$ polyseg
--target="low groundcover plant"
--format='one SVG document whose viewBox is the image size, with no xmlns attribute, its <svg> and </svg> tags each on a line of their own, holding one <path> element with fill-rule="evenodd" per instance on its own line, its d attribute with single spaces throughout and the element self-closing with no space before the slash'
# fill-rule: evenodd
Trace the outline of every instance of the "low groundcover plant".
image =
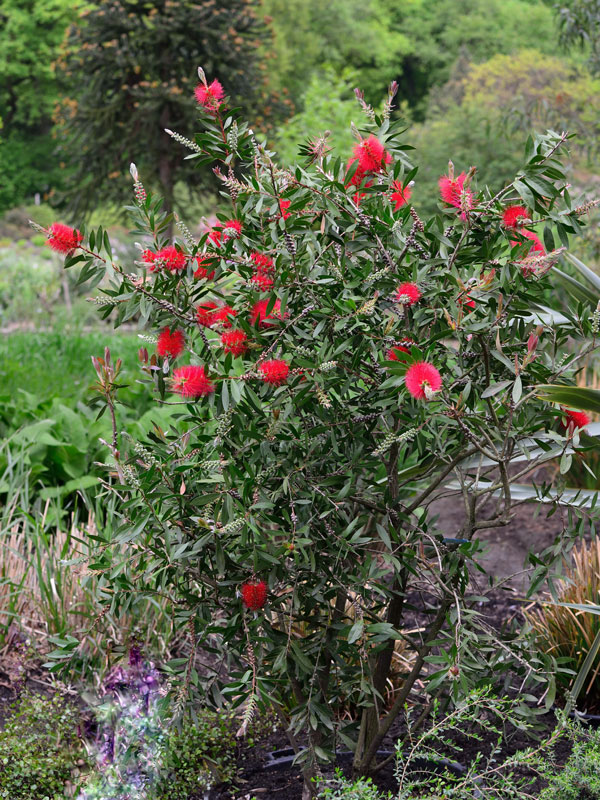
<svg viewBox="0 0 600 800">
<path fill-rule="evenodd" d="M 514 182 L 495 194 L 476 184 L 473 166 L 456 175 L 452 163 L 440 182 L 441 211 L 422 220 L 410 201 L 419 192 L 400 121 L 392 119 L 394 84 L 380 116 L 357 94 L 365 119 L 349 159 L 330 152 L 325 134 L 303 146 L 304 163 L 284 170 L 228 104 L 225 86 L 201 72 L 197 98 L 203 130 L 193 139 L 168 131 L 199 165 L 211 165 L 231 206 L 198 241 L 179 219 L 174 241 L 165 238 L 172 222 L 132 164 L 136 204 L 130 208 L 141 243 L 135 270 L 115 262 L 106 232 L 48 228 L 48 245 L 67 255 L 66 268 L 81 267 L 79 281 L 102 286 L 99 311 L 118 325 L 135 317 L 149 332 L 140 353 L 141 375 L 158 402 L 177 405 L 172 425 L 135 442 L 121 435 L 118 419 L 119 366 L 108 353 L 94 360 L 98 385 L 114 424 L 108 491 L 119 496 L 120 524 L 98 538 L 98 556 L 91 568 L 100 575 L 100 596 L 115 612 L 127 610 L 140 596 L 168 598 L 176 628 L 188 631 L 192 654 L 169 665 L 177 711 L 189 693 L 217 706 L 228 698 L 244 708 L 241 734 L 248 728 L 257 704 L 274 706 L 303 765 L 308 795 L 319 765 L 341 747 L 352 748 L 356 776 L 378 769 L 377 751 L 408 703 L 417 706 L 416 727 L 425 723 L 432 695 L 460 697 L 476 686 L 522 673 L 518 685 L 552 681 L 551 657 L 523 650 L 518 657 L 484 625 L 468 584 L 480 549 L 479 532 L 508 525 L 514 514 L 514 484 L 545 460 L 561 458 L 566 467 L 579 435 L 577 418 L 540 396 L 540 384 L 572 383 L 583 358 L 596 347 L 597 319 L 583 301 L 555 314 L 554 268 L 588 208 L 572 205 L 560 156 L 570 137 L 551 132 L 528 139 L 524 167 Z M 464 523 L 450 531 L 430 513 L 433 500 L 453 496 L 465 507 Z M 536 555 L 533 589 L 550 576 L 560 546 Z M 564 535 L 579 535 L 589 510 L 573 504 Z M 422 626 L 403 623 L 416 592 L 424 601 Z M 398 673 L 393 655 L 399 638 L 413 651 L 405 671 Z M 543 484 L 529 494 L 555 507 L 566 500 Z M 53 656 L 58 666 L 78 647 L 77 639 L 66 637 Z M 199 647 L 215 655 L 201 679 L 194 661 Z M 400 687 L 388 704 L 383 701 L 390 680 Z"/>
</svg>

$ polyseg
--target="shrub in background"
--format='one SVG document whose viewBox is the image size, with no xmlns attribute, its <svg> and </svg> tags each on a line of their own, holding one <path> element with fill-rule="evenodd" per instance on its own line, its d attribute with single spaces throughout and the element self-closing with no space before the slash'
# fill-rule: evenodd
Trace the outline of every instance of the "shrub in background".
<svg viewBox="0 0 600 800">
<path fill-rule="evenodd" d="M 222 713 L 215 713 L 208 710 L 201 710 L 195 723 L 185 722 L 180 730 L 173 730 L 168 739 L 162 761 L 162 775 L 157 787 L 156 794 L 157 800 L 186 800 L 190 797 L 208 791 L 211 787 L 223 783 L 234 783 L 237 774 L 235 733 L 232 718 Z"/>
<path fill-rule="evenodd" d="M 132 210 L 138 236 L 145 236 L 134 274 L 115 260 L 105 232 L 48 227 L 48 245 L 66 254 L 66 268 L 81 267 L 80 281 L 109 279 L 101 314 L 118 325 L 135 315 L 157 335 L 156 352 L 140 351 L 142 375 L 149 392 L 175 409 L 171 425 L 129 443 L 114 420 L 111 446 L 121 524 L 98 536 L 98 570 L 110 610 L 125 613 L 138 596 L 168 597 L 176 629 L 188 631 L 192 647 L 189 661 L 170 664 L 178 713 L 189 691 L 217 705 L 227 698 L 245 709 L 242 732 L 248 728 L 257 704 L 272 705 L 287 724 L 290 739 L 304 765 L 307 795 L 319 760 L 330 760 L 340 744 L 354 749 L 356 774 L 375 768 L 377 749 L 409 700 L 429 712 L 422 693 L 459 698 L 490 679 L 553 681 L 551 663 L 542 652 L 519 659 L 486 628 L 469 588 L 470 571 L 478 568 L 478 532 L 510 523 L 516 498 L 570 505 L 567 537 L 580 535 L 589 512 L 549 485 L 526 488 L 514 485 L 534 467 L 561 456 L 566 469 L 579 437 L 575 423 L 560 427 L 565 413 L 541 397 L 540 384 L 564 383 L 568 397 L 581 358 L 595 349 L 598 323 L 587 303 L 579 302 L 562 318 L 545 306 L 553 268 L 588 208 L 571 203 L 559 154 L 569 136 L 550 133 L 528 138 L 524 166 L 515 179 L 496 195 L 475 186 L 475 169 L 440 177 L 442 211 L 423 221 L 410 204 L 410 182 L 415 174 L 399 124 L 390 121 L 394 84 L 379 115 L 357 94 L 366 119 L 349 159 L 329 153 L 326 138 L 317 134 L 305 147 L 306 163 L 284 170 L 229 107 L 222 85 L 201 71 L 196 93 L 204 129 L 192 140 L 176 134 L 199 164 L 211 165 L 231 201 L 231 209 L 198 242 L 182 222 L 174 242 L 165 237 L 172 221 L 131 165 L 137 204 Z M 119 370 L 108 352 L 93 359 L 99 393 L 115 421 Z M 397 639 L 407 641 L 415 656 L 389 709 L 382 705 Z M 429 506 L 438 496 L 454 496 L 467 509 L 464 522 L 451 530 L 435 520 Z M 193 658 L 198 646 L 216 652 L 229 671 L 199 678 Z M 559 546 L 536 555 L 531 592 L 552 574 Z M 416 591 L 424 598 L 424 625 L 405 632 L 406 597 Z M 483 507 L 491 497 L 499 500 L 491 514 Z M 130 557 L 119 556 L 124 542 Z"/>
<path fill-rule="evenodd" d="M 58 695 L 49 698 L 24 692 L 13 706 L 12 712 L 0 734 L 0 797 L 8 800 L 63 799 L 67 783 L 74 784 L 83 767 L 90 765 L 78 734 L 79 711 Z"/>
<path fill-rule="evenodd" d="M 539 795 L 539 800 L 600 800 L 600 730 L 589 727 L 583 728 L 579 725 L 570 725 L 570 737 L 573 742 L 573 749 L 565 763 L 558 764 L 552 759 L 541 763 L 541 772 L 548 784 Z"/>
</svg>

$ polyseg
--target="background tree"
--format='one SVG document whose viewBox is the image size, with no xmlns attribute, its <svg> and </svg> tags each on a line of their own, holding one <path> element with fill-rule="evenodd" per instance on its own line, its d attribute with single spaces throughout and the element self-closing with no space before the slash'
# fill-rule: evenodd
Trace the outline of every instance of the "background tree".
<svg viewBox="0 0 600 800">
<path fill-rule="evenodd" d="M 50 136 L 53 109 L 58 99 L 58 93 L 54 65 L 58 50 L 68 24 L 80 4 L 79 0 L 0 0 L 0 117 L 3 121 L 3 139 L 0 143 L 0 212 L 20 203 L 37 192 L 45 194 L 60 181 L 60 165 L 51 157 L 55 144 Z"/>
<path fill-rule="evenodd" d="M 584 51 L 589 51 L 589 66 L 591 71 L 600 72 L 600 0 L 568 0 L 568 2 L 560 2 L 555 5 L 559 21 L 561 42 L 568 47 L 579 45 Z"/>
<path fill-rule="evenodd" d="M 127 197 L 129 163 L 135 158 L 151 186 L 159 184 L 168 209 L 173 209 L 175 184 L 184 172 L 191 191 L 210 184 L 210 176 L 198 177 L 180 158 L 164 128 L 192 131 L 196 112 L 193 90 L 197 82 L 194 65 L 202 62 L 210 74 L 217 74 L 234 103 L 243 106 L 255 124 L 261 125 L 274 109 L 267 99 L 262 67 L 257 56 L 259 45 L 268 39 L 268 30 L 258 15 L 258 0 L 212 0 L 191 4 L 169 0 L 110 0 L 82 13 L 80 23 L 70 29 L 60 66 L 68 95 L 62 104 L 59 123 L 62 159 L 74 168 L 66 196 L 74 213 L 83 214 L 103 203 L 119 204 Z"/>
</svg>

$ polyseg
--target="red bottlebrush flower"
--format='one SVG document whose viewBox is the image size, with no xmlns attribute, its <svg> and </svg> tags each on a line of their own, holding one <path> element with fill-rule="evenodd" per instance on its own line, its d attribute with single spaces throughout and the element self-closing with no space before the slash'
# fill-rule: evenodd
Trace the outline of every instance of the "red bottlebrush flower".
<svg viewBox="0 0 600 800">
<path fill-rule="evenodd" d="M 187 259 L 186 254 L 174 246 L 167 246 L 156 253 L 154 261 L 156 266 L 156 261 L 160 261 L 160 264 L 166 269 L 172 272 L 180 271 L 185 268 Z"/>
<path fill-rule="evenodd" d="M 503 222 L 506 227 L 513 228 L 521 224 L 520 220 L 530 219 L 530 215 L 528 209 L 524 206 L 518 205 L 508 207 L 503 211 L 502 216 Z"/>
<path fill-rule="evenodd" d="M 274 284 L 273 278 L 269 274 L 262 272 L 257 272 L 252 275 L 251 281 L 259 290 L 267 292 L 271 290 Z"/>
<path fill-rule="evenodd" d="M 211 280 L 215 274 L 215 270 L 213 270 L 209 273 L 207 268 L 203 265 L 211 260 L 208 256 L 198 255 L 196 258 L 196 262 L 198 265 L 197 269 L 194 272 L 194 278 L 199 279 L 206 279 Z"/>
<path fill-rule="evenodd" d="M 48 236 L 46 244 L 55 251 L 62 254 L 69 254 L 79 247 L 83 239 L 83 235 L 78 231 L 62 223 L 53 223 L 49 228 L 47 232 Z"/>
<path fill-rule="evenodd" d="M 351 185 L 356 186 L 360 186 L 365 176 L 365 170 L 361 166 L 359 160 L 357 156 L 352 156 L 349 160 L 347 164 L 347 172 L 349 172 L 351 168 L 354 163 L 358 162 L 356 169 L 351 177 L 346 180 L 346 187 Z M 366 185 L 372 185 L 372 181 L 371 184 Z"/>
<path fill-rule="evenodd" d="M 270 273 L 274 271 L 274 264 L 272 259 L 268 256 L 255 251 L 251 253 L 250 258 L 255 265 L 257 272 Z"/>
<path fill-rule="evenodd" d="M 154 264 L 157 254 L 153 251 L 149 249 L 144 249 L 141 254 L 141 260 L 145 263 L 152 265 Z M 155 270 L 151 265 L 151 271 Z"/>
<path fill-rule="evenodd" d="M 286 382 L 289 372 L 289 366 L 287 362 L 283 360 L 273 359 L 261 363 L 258 367 L 258 370 L 261 376 L 261 380 L 275 386 L 279 386 Z"/>
<path fill-rule="evenodd" d="M 212 327 L 217 324 L 221 323 L 226 328 L 231 328 L 231 323 L 230 318 L 235 317 L 237 313 L 234 309 L 227 305 L 219 306 L 215 303 L 210 302 L 196 308 L 196 316 L 199 324 L 206 327 Z"/>
<path fill-rule="evenodd" d="M 242 584 L 241 589 L 242 600 L 247 609 L 253 611 L 257 611 L 262 609 L 266 603 L 267 595 L 267 585 L 263 580 L 256 582 L 249 582 Z"/>
<path fill-rule="evenodd" d="M 401 181 L 394 181 L 392 185 L 394 190 L 391 195 L 391 200 L 394 204 L 394 211 L 398 211 L 402 207 L 407 204 L 411 197 L 412 191 L 410 186 L 402 187 Z"/>
<path fill-rule="evenodd" d="M 216 247 L 220 246 L 221 242 L 225 243 L 232 238 L 237 238 L 241 235 L 242 225 L 239 220 L 230 220 L 223 224 L 214 227 L 209 235 L 209 239 Z"/>
<path fill-rule="evenodd" d="M 224 97 L 224 91 L 219 81 L 216 79 L 208 86 L 199 83 L 194 92 L 197 102 L 207 110 L 213 112 L 219 108 Z"/>
<path fill-rule="evenodd" d="M 408 354 L 411 352 L 411 345 L 415 344 L 413 340 L 406 339 L 401 342 L 395 343 L 386 353 L 386 360 L 404 363 L 406 359 L 401 357 L 401 353 Z"/>
<path fill-rule="evenodd" d="M 430 399 L 432 393 L 437 391 L 441 388 L 442 380 L 440 373 L 433 365 L 427 362 L 416 362 L 409 367 L 405 375 L 405 384 L 408 391 L 415 399 Z"/>
<path fill-rule="evenodd" d="M 402 297 L 402 305 L 410 306 L 417 302 L 421 298 L 422 294 L 419 288 L 416 284 L 410 282 L 406 282 L 398 286 L 395 298 L 396 302 L 400 301 Z"/>
<path fill-rule="evenodd" d="M 446 175 L 440 177 L 438 182 L 440 193 L 442 200 L 451 206 L 464 211 L 472 208 L 474 204 L 472 190 L 463 188 L 466 178 L 466 173 L 462 172 L 455 180 Z"/>
<path fill-rule="evenodd" d="M 251 324 L 255 325 L 258 321 L 258 326 L 263 328 L 270 327 L 275 323 L 266 321 L 268 320 L 274 320 L 283 318 L 280 311 L 281 305 L 280 300 L 276 300 L 271 312 L 267 315 L 267 307 L 269 303 L 269 297 L 253 305 L 251 312 Z"/>
<path fill-rule="evenodd" d="M 471 309 L 475 309 L 476 305 L 476 304 L 475 300 L 470 296 L 472 295 L 466 295 L 466 297 L 459 300 L 460 304 L 461 304 L 466 307 Z"/>
<path fill-rule="evenodd" d="M 365 172 L 380 172 L 384 166 L 392 161 L 391 157 L 377 137 L 371 134 L 367 139 L 363 140 L 356 145 L 353 152 L 353 157 L 359 161 L 359 168 Z"/>
<path fill-rule="evenodd" d="M 279 206 L 281 211 L 281 215 L 284 220 L 291 216 L 291 213 L 287 211 L 291 204 L 291 200 L 279 200 Z"/>
<path fill-rule="evenodd" d="M 537 234 L 532 231 L 524 229 L 519 231 L 519 234 L 523 237 L 530 240 L 532 243 L 528 252 L 529 255 L 534 254 L 545 255 L 546 251 L 542 243 Z M 523 243 L 516 240 L 511 240 L 511 246 L 514 247 Z"/>
<path fill-rule="evenodd" d="M 591 420 L 588 414 L 582 411 L 577 411 L 563 407 L 561 409 L 567 417 L 566 421 L 561 421 L 561 427 L 566 430 L 578 428 L 577 429 L 583 428 L 590 424 Z"/>
<path fill-rule="evenodd" d="M 160 357 L 169 356 L 174 360 L 183 352 L 185 343 L 184 333 L 179 329 L 171 329 L 167 327 L 160 332 L 157 343 L 157 352 Z"/>
<path fill-rule="evenodd" d="M 206 374 L 203 366 L 190 365 L 177 368 L 173 373 L 173 391 L 188 399 L 195 399 L 213 393 L 215 389 L 214 385 L 209 379 Z"/>
<path fill-rule="evenodd" d="M 240 330 L 232 330 L 224 332 L 221 336 L 221 340 L 225 353 L 230 353 L 236 357 L 244 354 L 248 348 L 246 333 Z"/>
</svg>

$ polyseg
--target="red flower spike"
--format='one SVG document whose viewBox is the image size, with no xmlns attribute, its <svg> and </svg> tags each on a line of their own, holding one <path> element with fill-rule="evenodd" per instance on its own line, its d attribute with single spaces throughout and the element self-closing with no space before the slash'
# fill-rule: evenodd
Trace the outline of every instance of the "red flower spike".
<svg viewBox="0 0 600 800">
<path fill-rule="evenodd" d="M 230 353 L 236 357 L 244 354 L 248 348 L 246 333 L 240 330 L 232 330 L 224 332 L 221 336 L 221 341 L 225 353 Z"/>
<path fill-rule="evenodd" d="M 169 356 L 174 360 L 184 351 L 185 339 L 183 331 L 179 329 L 173 329 L 172 332 L 168 326 L 159 333 L 157 344 L 157 352 L 160 357 Z"/>
<path fill-rule="evenodd" d="M 204 279 L 211 280 L 215 274 L 215 270 L 212 270 L 209 274 L 207 267 L 203 266 L 206 263 L 212 261 L 208 256 L 198 255 L 195 260 L 198 265 L 197 269 L 194 272 L 194 279 Z"/>
<path fill-rule="evenodd" d="M 405 385 L 409 393 L 416 399 L 431 399 L 432 394 L 440 389 L 442 384 L 442 379 L 438 370 L 432 364 L 422 361 L 416 362 L 410 366 L 405 375 Z"/>
<path fill-rule="evenodd" d="M 529 255 L 534 254 L 545 255 L 546 251 L 544 246 L 536 233 L 532 231 L 523 229 L 519 231 L 521 236 L 531 241 L 532 243 L 528 252 Z M 511 240 L 511 246 L 514 247 L 523 243 L 516 240 Z"/>
<path fill-rule="evenodd" d="M 144 249 L 141 254 L 141 260 L 145 263 L 152 265 L 154 265 L 155 260 L 157 254 L 153 251 L 149 249 Z M 151 266 L 149 270 L 154 271 L 154 266 Z"/>
<path fill-rule="evenodd" d="M 50 248 L 57 252 L 65 255 L 69 254 L 79 247 L 83 239 L 83 235 L 78 231 L 62 223 L 55 222 L 49 228 L 47 232 L 48 236 L 46 243 Z"/>
<path fill-rule="evenodd" d="M 155 255 L 154 260 L 156 269 L 156 261 L 160 261 L 162 266 L 170 272 L 175 272 L 183 270 L 185 268 L 187 260 L 186 254 L 174 246 L 168 246 L 158 251 Z"/>
<path fill-rule="evenodd" d="M 570 430 L 583 428 L 590 424 L 591 420 L 588 414 L 582 411 L 578 411 L 562 407 L 561 409 L 568 419 L 561 421 L 561 427 L 565 430 Z"/>
<path fill-rule="evenodd" d="M 267 315 L 266 311 L 269 303 L 269 298 L 259 301 L 252 307 L 250 320 L 252 325 L 258 324 L 258 327 L 263 328 L 271 327 L 276 323 L 267 321 L 272 320 L 274 321 L 283 319 L 280 309 L 281 309 L 281 304 L 280 300 L 276 300 L 271 312 Z"/>
<path fill-rule="evenodd" d="M 291 216 L 291 213 L 287 211 L 291 204 L 291 200 L 279 200 L 279 206 L 281 211 L 281 215 L 284 220 Z"/>
<path fill-rule="evenodd" d="M 402 207 L 408 203 L 412 194 L 411 186 L 402 187 L 402 181 L 394 181 L 391 187 L 395 190 L 391 194 L 391 200 L 394 204 L 394 211 L 398 211 Z"/>
<path fill-rule="evenodd" d="M 279 386 L 286 382 L 289 374 L 289 366 L 287 362 L 283 360 L 274 359 L 263 362 L 258 366 L 258 370 L 263 381 L 274 386 Z"/>
<path fill-rule="evenodd" d="M 210 302 L 196 308 L 196 316 L 198 324 L 207 327 L 212 327 L 220 323 L 225 328 L 231 328 L 231 318 L 235 317 L 237 313 L 234 309 L 227 305 L 219 306 L 215 303 Z"/>
<path fill-rule="evenodd" d="M 173 391 L 179 393 L 183 398 L 190 399 L 197 399 L 215 392 L 215 385 L 208 379 L 203 366 L 190 365 L 177 368 L 173 373 Z"/>
<path fill-rule="evenodd" d="M 384 166 L 392 161 L 391 157 L 377 137 L 371 134 L 367 139 L 363 140 L 356 145 L 353 152 L 353 157 L 358 160 L 360 169 L 365 172 L 380 172 Z"/>
<path fill-rule="evenodd" d="M 417 302 L 422 296 L 422 294 L 419 288 L 415 283 L 406 282 L 398 286 L 395 298 L 397 302 L 403 297 L 402 303 L 403 305 L 410 306 Z"/>
<path fill-rule="evenodd" d="M 272 259 L 266 255 L 255 251 L 250 254 L 250 259 L 254 264 L 257 272 L 270 273 L 274 272 L 274 264 Z"/>
<path fill-rule="evenodd" d="M 267 595 L 267 585 L 263 580 L 256 582 L 249 582 L 242 584 L 241 589 L 242 600 L 247 609 L 253 611 L 257 611 L 262 609 L 266 603 Z"/>
<path fill-rule="evenodd" d="M 441 197 L 444 202 L 451 206 L 464 211 L 464 207 L 471 209 L 474 204 L 472 190 L 463 188 L 466 178 L 466 173 L 462 172 L 455 180 L 446 175 L 440 177 L 438 183 Z"/>
<path fill-rule="evenodd" d="M 528 210 L 525 206 L 519 205 L 506 207 L 502 213 L 503 222 L 505 226 L 511 228 L 517 227 L 523 222 L 520 220 L 526 220 L 531 218 Z"/>
<path fill-rule="evenodd" d="M 395 361 L 402 363 L 406 362 L 406 359 L 401 357 L 402 353 L 408 354 L 412 351 L 410 349 L 413 344 L 415 344 L 413 340 L 408 339 L 395 343 L 386 353 L 386 360 Z"/>
<path fill-rule="evenodd" d="M 261 291 L 269 292 L 273 287 L 274 283 L 273 279 L 269 274 L 262 272 L 257 272 L 252 275 L 251 282 Z"/>
<path fill-rule="evenodd" d="M 203 106 L 207 110 L 214 113 L 220 106 L 224 97 L 224 91 L 219 81 L 216 78 L 211 84 L 207 86 L 200 84 L 196 87 L 194 94 L 199 105 Z"/>
<path fill-rule="evenodd" d="M 230 220 L 225 223 L 214 227 L 209 235 L 209 239 L 216 247 L 220 246 L 221 242 L 225 243 L 232 238 L 237 238 L 241 235 L 242 225 L 239 220 Z M 225 233 L 226 229 L 230 233 Z"/>
</svg>

